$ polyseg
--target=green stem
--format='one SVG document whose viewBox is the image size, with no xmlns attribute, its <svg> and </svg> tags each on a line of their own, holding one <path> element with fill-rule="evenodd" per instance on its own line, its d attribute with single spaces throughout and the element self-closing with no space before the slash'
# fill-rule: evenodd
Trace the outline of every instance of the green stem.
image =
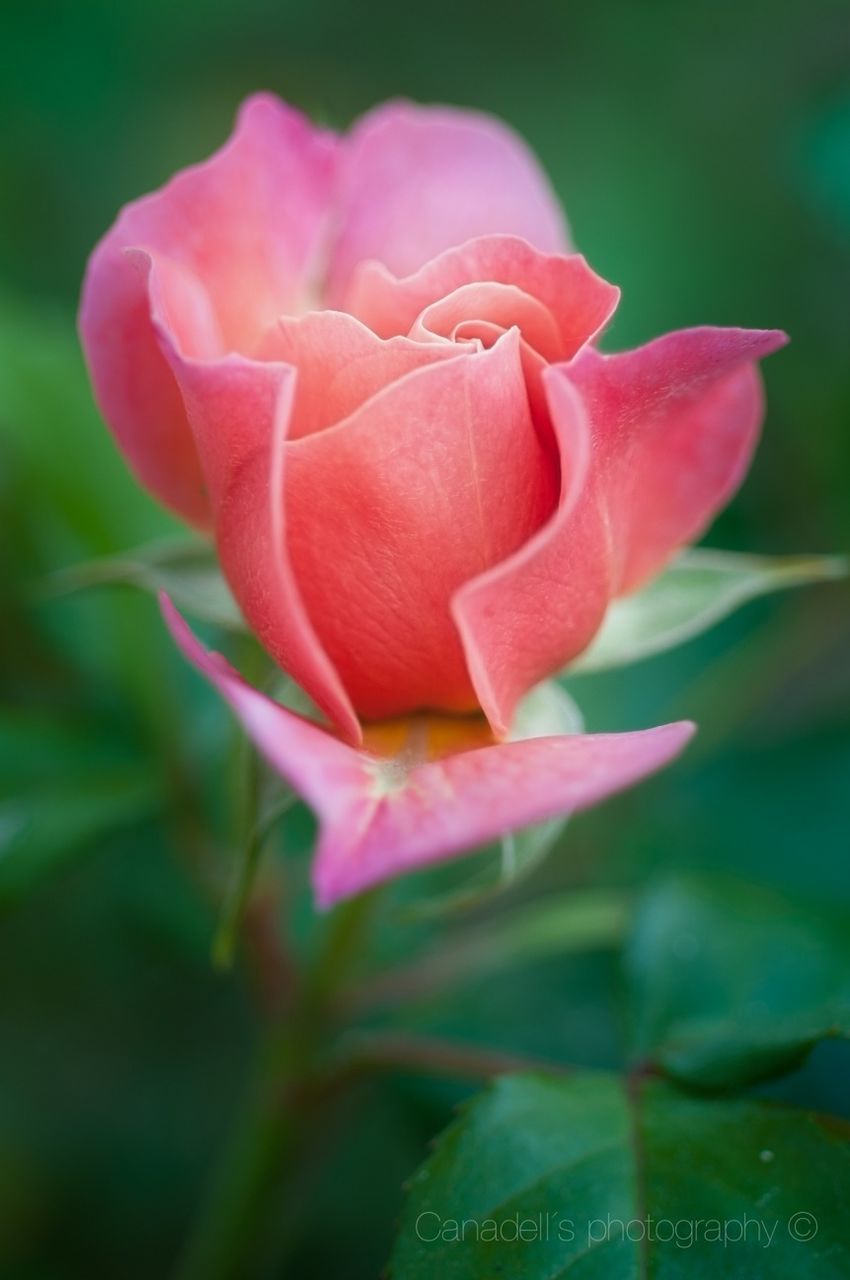
<svg viewBox="0 0 850 1280">
<path fill-rule="evenodd" d="M 342 905 L 329 917 L 316 961 L 307 974 L 285 1021 L 271 1028 L 261 1051 L 242 1111 L 237 1117 L 231 1139 L 225 1148 L 200 1215 L 176 1272 L 177 1280 L 244 1280 L 285 1175 L 293 1172 L 325 1095 L 326 1061 L 332 1028 L 332 1007 L 338 987 L 344 983 L 355 956 L 359 954 L 374 895 L 363 895 Z"/>
<path fill-rule="evenodd" d="M 247 837 L 247 844 L 232 878 L 231 886 L 225 898 L 213 943 L 212 957 L 215 967 L 225 970 L 231 968 L 241 929 L 250 904 L 251 897 L 265 844 L 272 830 L 279 820 L 295 803 L 294 793 L 284 796 L 267 816 L 258 821 Z"/>
<path fill-rule="evenodd" d="M 351 974 L 364 950 L 363 943 L 375 906 L 378 894 L 373 890 L 341 903 L 329 916 L 316 960 L 307 976 L 307 1002 L 317 1009 L 330 1005 L 335 999 L 340 988 L 348 985 Z"/>
<path fill-rule="evenodd" d="M 303 1074 L 303 1064 L 296 1064 L 300 1054 L 299 1039 L 284 1031 L 271 1036 L 263 1048 L 244 1104 L 216 1170 L 201 1215 L 191 1235 L 176 1272 L 177 1280 L 234 1280 L 245 1275 L 245 1263 L 255 1250 L 282 1167 L 296 1159 L 307 1120 L 295 1099 L 294 1077 Z"/>
<path fill-rule="evenodd" d="M 351 1033 L 340 1044 L 333 1081 L 342 1081 L 375 1071 L 404 1072 L 420 1075 L 446 1077 L 455 1080 L 486 1080 L 500 1074 L 531 1071 L 554 1075 L 566 1075 L 573 1069 L 558 1061 L 494 1049 L 484 1045 L 466 1044 L 430 1036 L 380 1031 Z"/>
</svg>

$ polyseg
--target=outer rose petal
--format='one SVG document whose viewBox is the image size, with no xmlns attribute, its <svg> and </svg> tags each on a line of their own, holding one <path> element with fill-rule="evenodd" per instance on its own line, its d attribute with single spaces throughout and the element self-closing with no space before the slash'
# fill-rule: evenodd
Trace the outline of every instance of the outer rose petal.
<svg viewBox="0 0 850 1280">
<path fill-rule="evenodd" d="M 275 99 L 262 94 L 244 103 L 234 134 L 225 146 L 207 161 L 181 172 L 158 192 L 128 205 L 93 253 L 88 266 L 80 307 L 80 330 L 99 407 L 142 483 L 166 504 L 195 525 L 209 522 L 191 437 L 175 382 L 157 347 L 150 320 L 145 279 L 123 252 L 127 248 L 145 250 L 172 262 L 195 299 L 194 311 L 207 313 L 197 329 L 183 324 L 180 344 L 187 354 L 210 357 L 229 349 L 248 352 L 279 312 L 297 307 L 317 268 L 317 255 L 326 230 L 335 158 L 335 142 Z"/>
<path fill-rule="evenodd" d="M 234 354 L 207 361 L 183 355 L 176 340 L 172 301 L 181 296 L 175 284 L 173 265 L 137 252 L 147 271 L 152 323 L 163 356 L 176 379 L 189 420 L 211 508 L 222 566 L 241 608 L 272 656 L 308 693 L 348 740 L 360 741 L 360 726 L 344 688 L 313 630 L 293 576 L 286 548 L 284 516 L 281 500 L 285 436 L 291 419 L 297 371 L 287 363 L 254 360 Z"/>
<path fill-rule="evenodd" d="M 632 588 L 701 531 L 740 483 L 752 452 L 763 410 L 760 386 L 753 362 L 785 343 L 784 335 L 774 332 L 703 328 L 671 334 L 632 352 L 605 357 L 588 347 L 570 363 L 548 369 L 544 375 L 553 426 L 564 459 L 585 457 L 584 476 L 580 464 L 566 471 L 559 509 L 544 529 L 515 555 L 459 590 L 453 610 L 481 704 L 497 732 L 506 733 L 517 703 L 527 689 L 575 657 L 592 640 L 612 596 Z"/>
<path fill-rule="evenodd" d="M 740 486 L 748 468 L 764 414 L 763 391 L 755 363 L 787 343 L 782 332 L 704 327 L 671 333 L 633 351 L 607 356 L 586 349 L 563 372 L 580 393 L 591 419 L 600 494 L 612 532 L 616 594 L 630 591 L 661 568 L 676 551 L 699 535 Z M 554 370 L 547 376 L 554 381 L 560 374 Z"/>
<path fill-rule="evenodd" d="M 343 423 L 287 445 L 286 511 L 290 558 L 311 619 L 358 712 L 374 720 L 416 709 L 469 710 L 477 705 L 459 638 L 450 615 L 450 598 L 461 584 L 509 555 L 545 522 L 556 501 L 557 473 L 541 447 L 531 419 L 519 358 L 517 331 L 510 332 L 488 350 L 467 353 L 406 375 L 367 402 Z"/>
<path fill-rule="evenodd" d="M 170 354 L 186 403 L 213 503 L 217 544 L 222 567 L 241 608 L 263 645 L 349 740 L 360 741 L 360 725 L 349 698 L 308 617 L 287 555 L 283 506 L 280 499 L 286 427 L 290 417 L 296 372 L 288 365 L 258 362 L 234 355 L 212 362 L 184 360 L 174 352 Z"/>
<path fill-rule="evenodd" d="M 482 236 L 445 252 L 408 277 L 398 278 L 379 262 L 364 262 L 355 272 L 345 306 L 383 337 L 416 330 L 450 336 L 455 327 L 466 322 L 496 322 L 503 327 L 518 324 L 526 341 L 548 360 L 568 360 L 600 332 L 615 310 L 621 291 L 594 273 L 582 256 L 545 254 L 516 236 Z M 549 322 L 538 317 L 542 310 Z"/>
<path fill-rule="evenodd" d="M 111 233 L 90 259 L 79 316 L 81 337 L 98 406 L 139 482 L 164 504 L 194 526 L 208 527 L 211 517 L 201 469 L 182 398 L 158 342 L 152 322 L 149 295 L 150 255 L 139 251 L 117 250 L 110 242 Z M 169 321 L 176 333 L 173 340 L 193 352 L 216 352 L 222 345 L 207 294 L 193 276 L 173 263 L 163 264 L 171 279 Z"/>
<path fill-rule="evenodd" d="M 362 259 L 377 259 L 398 275 L 406 275 L 446 249 L 482 234 L 497 233 L 521 236 L 545 252 L 564 252 L 568 243 L 564 219 L 541 168 L 519 137 L 499 121 L 474 112 L 397 102 L 380 106 L 357 122 L 346 141 L 337 204 L 339 232 L 332 252 L 328 280 L 329 305 L 339 305 L 353 270 Z"/>
<path fill-rule="evenodd" d="M 388 760 L 349 747 L 310 722 L 281 707 L 244 682 L 222 658 L 203 649 L 165 596 L 162 611 L 180 649 L 228 702 L 269 764 L 299 791 L 319 815 L 320 833 L 312 881 L 321 908 L 393 877 L 470 850 L 518 828 L 593 805 L 665 765 L 681 751 L 694 729 L 686 721 L 640 732 L 539 738 L 478 748 L 407 768 L 400 757 Z"/>
<path fill-rule="evenodd" d="M 561 492 L 558 507 L 548 523 L 515 554 L 461 587 L 454 599 L 452 609 L 478 699 L 495 733 L 502 738 L 509 733 L 515 709 L 522 696 L 535 684 L 564 665 L 565 652 L 573 642 L 583 648 L 601 624 L 611 593 L 607 527 L 596 493 L 592 464 L 592 441 L 587 416 L 578 394 L 566 380 L 550 389 L 549 400 L 552 425 L 561 461 Z"/>
</svg>

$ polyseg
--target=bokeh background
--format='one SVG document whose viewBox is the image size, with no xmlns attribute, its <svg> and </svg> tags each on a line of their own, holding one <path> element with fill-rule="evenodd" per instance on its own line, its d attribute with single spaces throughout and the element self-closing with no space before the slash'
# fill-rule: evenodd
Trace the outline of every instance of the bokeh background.
<svg viewBox="0 0 850 1280">
<path fill-rule="evenodd" d="M 606 344 L 623 348 L 678 326 L 705 322 L 787 328 L 794 341 L 765 368 L 770 407 L 763 444 L 746 487 L 708 536 L 708 544 L 770 553 L 846 551 L 850 537 L 850 13 L 846 0 L 687 0 L 402 5 L 258 0 L 5 0 L 0 11 L 0 568 L 3 586 L 0 835 L 0 1272 L 4 1280 L 88 1280 L 168 1275 L 248 1072 L 258 1019 L 241 973 L 219 974 L 208 963 L 216 905 L 198 893 L 193 858 L 206 823 L 227 844 L 217 769 L 233 749 L 228 716 L 174 654 L 150 599 L 123 588 L 53 597 L 46 586 L 55 570 L 177 530 L 130 481 L 92 404 L 76 341 L 73 315 L 86 255 L 122 205 L 220 144 L 243 95 L 266 86 L 335 126 L 389 95 L 473 105 L 505 116 L 537 149 L 565 203 L 579 248 L 625 295 Z M 702 731 L 683 762 L 642 788 L 575 822 L 532 888 L 538 892 L 574 884 L 642 885 L 677 868 L 700 868 L 774 886 L 789 897 L 850 904 L 850 623 L 847 586 L 832 584 L 759 603 L 673 654 L 571 685 L 593 728 L 627 728 L 690 715 Z M 386 1257 L 404 1181 L 447 1116 L 457 1090 L 391 1074 L 350 1102 L 343 1142 L 330 1141 L 297 1200 L 292 1275 L 375 1276 Z M 466 987 L 407 1014 L 409 1024 L 592 1066 L 622 1059 L 621 976 L 615 956 L 560 958 Z M 850 1053 L 835 1042 L 818 1048 L 804 1069 L 773 1087 L 776 1096 L 850 1114 Z M 285 838 L 307 846 L 308 825 Z"/>
</svg>

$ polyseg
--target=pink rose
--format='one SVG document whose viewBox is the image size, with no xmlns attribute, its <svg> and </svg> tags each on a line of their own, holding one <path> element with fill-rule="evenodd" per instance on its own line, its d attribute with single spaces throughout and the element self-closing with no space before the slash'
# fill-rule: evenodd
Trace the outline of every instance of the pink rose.
<svg viewBox="0 0 850 1280">
<path fill-rule="evenodd" d="M 99 404 L 141 482 L 189 522 L 214 531 L 222 566 L 243 613 L 271 655 L 309 694 L 335 727 L 335 737 L 262 699 L 216 659 L 207 658 L 172 614 L 178 640 L 236 708 L 272 762 L 304 791 L 324 820 L 318 875 L 323 901 L 520 825 L 595 800 L 665 762 L 685 740 L 683 725 L 634 735 L 537 739 L 472 749 L 460 738 L 444 751 L 430 747 L 400 773 L 375 773 L 382 737 L 360 725 L 412 713 L 484 711 L 494 742 L 508 737 L 522 696 L 588 646 L 613 598 L 640 585 L 700 532 L 736 489 L 748 465 L 764 409 L 756 362 L 785 341 L 779 332 L 703 328 L 677 332 L 632 352 L 604 357 L 591 345 L 615 309 L 619 293 L 569 250 L 564 221 L 535 160 L 505 127 L 472 113 L 391 103 L 368 114 L 343 138 L 317 130 L 270 96 L 258 96 L 243 107 L 234 136 L 219 153 L 125 210 L 92 255 L 83 292 L 80 328 Z"/>
</svg>

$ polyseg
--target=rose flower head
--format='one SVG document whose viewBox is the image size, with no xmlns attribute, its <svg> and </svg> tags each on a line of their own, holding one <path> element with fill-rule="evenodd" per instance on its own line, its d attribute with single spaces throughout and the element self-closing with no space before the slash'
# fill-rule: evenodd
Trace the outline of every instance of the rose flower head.
<svg viewBox="0 0 850 1280">
<path fill-rule="evenodd" d="M 221 658 L 205 653 L 169 604 L 165 611 L 179 644 L 229 701 L 267 758 L 318 810 L 321 827 L 315 882 L 322 903 L 516 829 L 594 802 L 662 765 L 681 748 L 691 729 L 683 724 L 628 734 L 522 736 L 522 699 L 588 647 L 614 599 L 641 586 L 701 532 L 738 487 L 747 469 L 764 411 L 757 362 L 784 342 L 781 332 L 702 327 L 673 333 L 627 353 L 602 355 L 594 344 L 616 308 L 619 292 L 571 250 L 564 218 L 535 159 L 505 126 L 473 112 L 391 103 L 368 113 L 343 137 L 319 129 L 269 95 L 255 96 L 242 107 L 234 134 L 218 153 L 125 209 L 91 256 L 79 322 L 99 407 L 142 485 L 189 523 L 212 533 L 224 574 L 247 621 L 273 659 L 309 694 L 328 726 L 299 717 L 247 686 Z"/>
</svg>

